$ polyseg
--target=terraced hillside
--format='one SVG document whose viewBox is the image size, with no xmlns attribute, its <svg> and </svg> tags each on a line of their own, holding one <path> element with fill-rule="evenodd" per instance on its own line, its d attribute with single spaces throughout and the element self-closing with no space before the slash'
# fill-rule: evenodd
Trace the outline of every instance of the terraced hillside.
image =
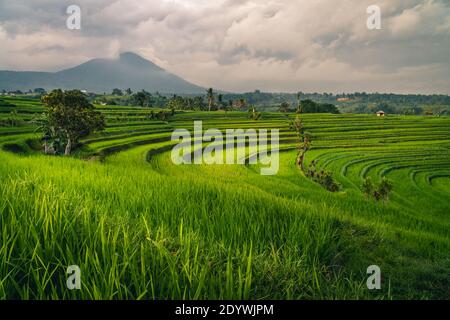
<svg viewBox="0 0 450 320">
<path fill-rule="evenodd" d="M 319 168 L 331 171 L 342 186 L 339 192 L 331 193 L 305 177 L 295 164 L 297 137 L 288 126 L 294 115 L 264 113 L 259 121 L 248 120 L 246 112 L 178 112 L 166 121 L 150 120 L 150 110 L 131 107 L 99 107 L 106 116 L 108 125 L 106 130 L 83 140 L 83 147 L 71 158 L 46 156 L 40 153 L 34 126 L 31 121 L 43 111 L 38 101 L 19 98 L 2 98 L 0 102 L 0 180 L 0 298 L 169 299 L 252 299 L 448 298 L 450 283 L 450 118 L 391 116 L 384 118 L 361 115 L 302 115 L 306 129 L 312 136 L 312 149 L 307 154 L 307 163 L 317 159 Z M 247 128 L 280 130 L 280 170 L 276 176 L 260 176 L 259 165 L 173 165 L 169 152 L 175 144 L 170 138 L 175 128 L 193 129 L 194 120 L 203 120 L 203 128 L 232 129 Z M 384 175 L 394 182 L 394 192 L 387 203 L 366 199 L 361 190 L 361 184 L 367 175 L 377 182 Z M 75 264 L 82 269 L 82 291 L 66 290 L 66 267 Z M 367 268 L 376 264 L 382 269 L 382 290 L 369 291 L 366 286 Z"/>
</svg>

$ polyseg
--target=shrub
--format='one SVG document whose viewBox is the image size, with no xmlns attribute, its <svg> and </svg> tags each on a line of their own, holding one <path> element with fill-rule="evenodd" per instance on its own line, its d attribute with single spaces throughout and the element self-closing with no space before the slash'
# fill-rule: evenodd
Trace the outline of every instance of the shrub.
<svg viewBox="0 0 450 320">
<path fill-rule="evenodd" d="M 326 189 L 331 192 L 335 192 L 339 191 L 340 187 L 340 186 L 335 180 L 332 173 L 328 171 L 320 170 L 322 171 L 317 171 L 316 164 L 317 166 L 317 161 L 313 160 L 315 161 L 312 161 L 307 170 L 305 170 L 305 174 L 307 177 L 323 186 Z"/>
<path fill-rule="evenodd" d="M 387 178 L 383 177 L 380 183 L 379 183 L 377 187 L 372 181 L 370 177 L 369 177 L 364 180 L 364 181 L 362 185 L 362 190 L 367 198 L 371 197 L 377 201 L 384 200 L 382 201 L 387 201 L 389 200 L 389 196 L 391 192 L 393 189 L 393 183 L 389 180 Z"/>
<path fill-rule="evenodd" d="M 373 194 L 374 190 L 374 185 L 370 177 L 369 177 L 365 179 L 362 186 L 362 189 L 366 197 L 368 198 Z"/>
<path fill-rule="evenodd" d="M 384 176 L 378 188 L 378 192 L 379 192 L 382 199 L 387 201 L 389 199 L 389 195 L 393 189 L 393 183 L 389 180 L 386 178 Z"/>
</svg>

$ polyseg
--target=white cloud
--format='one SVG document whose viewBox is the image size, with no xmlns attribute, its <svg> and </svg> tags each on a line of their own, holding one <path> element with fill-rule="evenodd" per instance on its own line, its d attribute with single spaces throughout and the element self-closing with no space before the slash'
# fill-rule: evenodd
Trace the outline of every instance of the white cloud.
<svg viewBox="0 0 450 320">
<path fill-rule="evenodd" d="M 31 2 L 23 0 L 10 1 L 0 0 L 0 68 L 7 69 L 53 70 L 74 65 L 91 58 L 117 55 L 118 51 L 135 51 L 165 68 L 200 85 L 235 91 L 258 89 L 268 90 L 349 91 L 450 92 L 450 40 L 450 4 L 436 0 L 378 0 L 382 10 L 382 30 L 371 31 L 366 28 L 367 8 L 374 0 L 303 0 L 299 1 L 283 0 L 147 0 L 133 0 L 95 1 L 79 0 L 83 16 L 82 32 L 70 32 L 64 28 L 64 6 L 71 1 L 38 0 Z"/>
</svg>

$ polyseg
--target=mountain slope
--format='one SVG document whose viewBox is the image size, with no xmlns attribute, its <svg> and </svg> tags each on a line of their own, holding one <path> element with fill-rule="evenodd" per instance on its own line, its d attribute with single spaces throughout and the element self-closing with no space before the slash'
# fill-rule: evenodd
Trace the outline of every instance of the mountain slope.
<svg viewBox="0 0 450 320">
<path fill-rule="evenodd" d="M 72 68 L 53 73 L 45 72 L 28 72 L 0 71 L 0 90 L 27 90 L 41 87 L 48 90 L 56 88 L 69 89 L 78 89 L 101 93 L 110 91 L 115 88 L 132 88 L 134 91 L 144 89 L 151 92 L 172 93 L 203 93 L 204 89 L 188 82 L 181 78 L 168 72 L 149 61 L 133 53 L 122 53 L 118 59 L 94 59 Z"/>
</svg>

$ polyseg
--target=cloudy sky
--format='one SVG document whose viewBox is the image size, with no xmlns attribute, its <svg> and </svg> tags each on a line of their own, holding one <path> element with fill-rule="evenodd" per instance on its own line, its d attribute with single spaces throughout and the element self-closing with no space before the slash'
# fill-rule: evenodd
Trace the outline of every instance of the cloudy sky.
<svg viewBox="0 0 450 320">
<path fill-rule="evenodd" d="M 270 91 L 341 92 L 366 91 L 409 93 L 450 93 L 450 0 L 204 0 L 0 0 L 0 70 L 27 70 L 56 71 L 99 57 L 114 57 L 125 51 L 133 51 L 154 62 L 167 70 L 201 86 L 240 92 L 258 89 Z M 79 5 L 82 11 L 81 31 L 66 29 L 67 7 L 73 4 Z M 379 5 L 382 15 L 382 30 L 369 30 L 365 24 L 369 15 L 366 11 L 369 5 Z"/>
</svg>

